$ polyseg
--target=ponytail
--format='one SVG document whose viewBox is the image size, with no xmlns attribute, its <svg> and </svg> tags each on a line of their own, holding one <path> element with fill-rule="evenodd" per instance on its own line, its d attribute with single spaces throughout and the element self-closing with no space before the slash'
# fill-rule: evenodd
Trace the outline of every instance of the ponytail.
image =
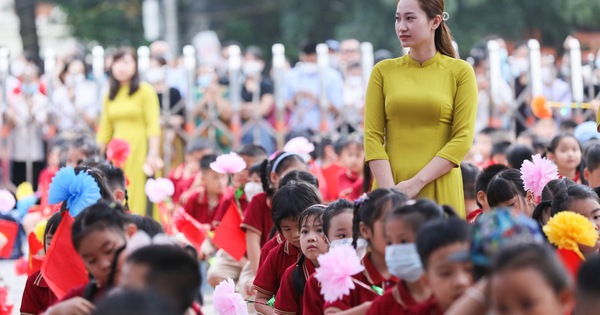
<svg viewBox="0 0 600 315">
<path fill-rule="evenodd" d="M 297 263 L 292 273 L 292 285 L 298 296 L 302 298 L 304 290 L 306 283 L 306 279 L 304 273 L 303 267 L 306 262 L 306 256 L 303 254 L 301 254 Z"/>
<path fill-rule="evenodd" d="M 450 30 L 446 22 L 442 20 L 439 26 L 435 31 L 435 37 L 434 41 L 436 50 L 440 52 L 440 53 L 449 57 L 455 58 L 459 57 L 452 43 L 452 38 Z"/>
<path fill-rule="evenodd" d="M 269 161 L 270 160 L 266 159 L 261 163 L 260 168 L 260 175 L 261 183 L 263 187 L 263 191 L 265 192 L 267 196 L 273 196 L 275 190 L 271 187 L 271 183 L 269 177 L 270 173 L 269 166 Z"/>
</svg>

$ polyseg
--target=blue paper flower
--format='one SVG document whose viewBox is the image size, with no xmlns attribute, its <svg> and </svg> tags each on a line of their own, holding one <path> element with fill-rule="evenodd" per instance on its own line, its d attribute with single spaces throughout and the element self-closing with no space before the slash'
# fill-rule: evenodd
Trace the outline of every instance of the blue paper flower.
<svg viewBox="0 0 600 315">
<path fill-rule="evenodd" d="M 86 172 L 83 171 L 76 175 L 73 168 L 68 167 L 64 167 L 57 172 L 50 185 L 49 194 L 49 203 L 54 204 L 65 201 L 67 202 L 67 207 L 71 215 L 75 217 L 87 207 L 96 203 L 101 199 L 100 189 L 94 178 Z"/>
</svg>

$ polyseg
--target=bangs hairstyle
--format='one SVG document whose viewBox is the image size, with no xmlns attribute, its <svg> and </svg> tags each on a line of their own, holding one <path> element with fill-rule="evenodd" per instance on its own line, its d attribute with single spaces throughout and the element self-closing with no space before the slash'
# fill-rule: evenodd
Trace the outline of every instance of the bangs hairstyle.
<svg viewBox="0 0 600 315">
<path fill-rule="evenodd" d="M 486 193 L 488 185 L 492 178 L 502 171 L 508 169 L 508 167 L 504 165 L 500 164 L 494 164 L 484 169 L 477 177 L 475 183 L 475 192 L 476 196 L 479 191 Z M 484 206 L 476 199 L 477 204 L 480 209 Z"/>
<path fill-rule="evenodd" d="M 201 171 L 207 171 L 211 170 L 210 164 L 216 161 L 217 157 L 217 155 L 213 154 L 206 154 L 200 161 L 200 167 Z"/>
<path fill-rule="evenodd" d="M 92 232 L 97 231 L 113 230 L 121 234 L 122 234 L 125 239 L 125 228 L 130 222 L 119 205 L 113 203 L 110 205 L 102 201 L 87 208 L 75 218 L 72 228 L 71 233 L 73 245 L 76 250 L 78 250 L 82 240 Z"/>
<path fill-rule="evenodd" d="M 306 256 L 303 254 L 301 254 L 295 268 L 292 273 L 292 284 L 295 290 L 299 296 L 302 296 L 305 288 L 306 282 L 303 265 L 305 264 L 306 260 Z M 314 217 L 317 224 L 322 224 L 322 216 L 327 206 L 321 204 L 317 204 L 310 207 L 303 211 L 299 218 L 299 226 L 302 227 L 309 219 Z"/>
<path fill-rule="evenodd" d="M 109 73 L 109 100 L 114 100 L 121 86 L 119 81 L 115 79 L 112 72 L 112 68 L 115 62 L 120 60 L 129 55 L 133 58 L 135 66 L 135 70 L 130 82 L 129 91 L 128 95 L 130 96 L 134 94 L 139 89 L 140 83 L 140 78 L 138 68 L 138 61 L 136 52 L 131 48 L 125 47 L 119 49 L 113 56 L 113 63 L 111 66 Z"/>
<path fill-rule="evenodd" d="M 307 223 L 308 219 L 314 217 L 316 222 L 322 224 L 322 217 L 324 212 L 326 208 L 326 206 L 322 204 L 316 204 L 309 207 L 302 212 L 299 217 L 298 222 L 300 227 L 301 227 Z"/>
<path fill-rule="evenodd" d="M 356 248 L 358 238 L 360 233 L 359 228 L 361 222 L 371 229 L 373 229 L 375 222 L 383 218 L 388 213 L 383 211 L 385 206 L 390 205 L 390 210 L 399 206 L 408 200 L 407 196 L 403 193 L 395 189 L 378 188 L 369 193 L 365 201 L 363 202 L 355 201 L 353 223 L 353 246 Z"/>
<path fill-rule="evenodd" d="M 323 214 L 323 228 L 325 236 L 327 236 L 331 227 L 331 223 L 332 219 L 340 214 L 347 212 L 353 213 L 354 209 L 353 210 L 354 205 L 349 200 L 345 199 L 338 199 L 327 206 Z"/>
<path fill-rule="evenodd" d="M 532 218 L 537 222 L 540 223 L 540 228 L 542 228 L 545 223 L 543 219 L 544 219 L 544 213 L 552 207 L 552 202 L 555 196 L 559 195 L 564 193 L 568 187 L 575 185 L 574 182 L 566 178 L 552 180 L 543 188 L 540 202 L 535 208 L 532 214 Z"/>
<path fill-rule="evenodd" d="M 555 196 L 552 201 L 551 208 L 551 215 L 553 216 L 559 212 L 571 210 L 571 203 L 576 200 L 580 200 L 591 199 L 599 203 L 600 203 L 600 199 L 594 190 L 587 186 L 578 184 L 574 184 L 561 191 L 557 192 Z"/>
<path fill-rule="evenodd" d="M 489 206 L 492 208 L 496 207 L 502 203 L 508 201 L 513 198 L 519 196 L 525 198 L 527 193 L 524 189 L 523 182 L 520 171 L 515 169 L 507 169 L 494 176 L 488 185 L 486 193 Z"/>
<path fill-rule="evenodd" d="M 47 248 L 45 248 L 46 244 L 46 238 L 50 235 L 54 235 L 62 219 L 61 213 L 60 211 L 55 213 L 47 220 L 46 226 L 44 230 L 44 239 L 42 240 L 45 250 L 47 250 Z"/>
<path fill-rule="evenodd" d="M 277 229 L 281 234 L 281 222 L 286 219 L 297 220 L 303 211 L 313 205 L 321 203 L 321 198 L 316 188 L 306 183 L 291 181 L 291 182 L 277 190 L 272 201 L 272 219 Z"/>
<path fill-rule="evenodd" d="M 273 185 L 270 180 L 270 174 L 273 172 L 278 175 L 279 175 L 296 163 L 300 163 L 306 165 L 306 163 L 302 157 L 296 154 L 285 152 L 279 152 L 272 160 L 266 159 L 262 162 L 260 174 L 261 182 L 263 186 L 263 190 L 269 197 L 273 196 L 275 192 L 277 187 L 273 187 Z"/>
<path fill-rule="evenodd" d="M 429 258 L 432 254 L 432 253 L 441 248 L 458 243 L 468 243 L 470 239 L 470 227 L 466 221 L 458 218 L 451 218 L 447 219 L 443 218 L 438 218 L 424 224 L 417 233 L 416 244 L 417 250 L 422 263 L 425 269 L 427 269 L 429 264 Z"/>
<path fill-rule="evenodd" d="M 596 143 L 587 148 L 585 156 L 585 162 L 587 170 L 591 172 L 595 171 L 599 166 L 600 168 L 600 144 Z"/>
<path fill-rule="evenodd" d="M 531 268 L 539 272 L 550 287 L 551 287 L 555 294 L 558 294 L 571 285 L 569 277 L 562 263 L 552 250 L 540 244 L 530 243 L 520 243 L 502 249 L 496 256 L 492 265 L 492 276 L 505 271 L 513 271 L 527 268 Z"/>
<path fill-rule="evenodd" d="M 406 222 L 415 234 L 418 232 L 422 225 L 431 220 L 444 217 L 457 217 L 456 211 L 449 206 L 440 206 L 432 200 L 426 199 L 419 199 L 415 201 L 410 201 L 390 212 L 386 219 L 386 223 L 389 220 L 398 219 Z"/>
</svg>

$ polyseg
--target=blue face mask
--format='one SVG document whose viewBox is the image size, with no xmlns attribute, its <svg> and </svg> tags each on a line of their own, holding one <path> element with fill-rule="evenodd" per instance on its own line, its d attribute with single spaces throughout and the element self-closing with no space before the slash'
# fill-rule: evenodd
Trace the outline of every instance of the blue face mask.
<svg viewBox="0 0 600 315">
<path fill-rule="evenodd" d="M 421 278 L 423 274 L 423 268 L 415 244 L 411 243 L 412 244 L 404 244 L 390 245 L 386 246 L 385 257 L 386 264 L 390 273 L 398 278 L 399 278 L 408 282 L 414 282 Z"/>
</svg>

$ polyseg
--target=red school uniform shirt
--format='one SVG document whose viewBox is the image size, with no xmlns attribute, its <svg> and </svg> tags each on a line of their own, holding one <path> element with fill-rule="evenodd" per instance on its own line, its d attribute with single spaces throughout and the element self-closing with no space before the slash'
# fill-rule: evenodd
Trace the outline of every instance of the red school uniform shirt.
<svg viewBox="0 0 600 315">
<path fill-rule="evenodd" d="M 216 212 L 213 221 L 220 222 L 223 218 L 232 203 L 236 203 L 235 194 L 236 190 L 232 187 L 228 187 L 228 188 L 222 199 Z M 244 212 L 248 204 L 245 193 L 240 196 L 239 200 L 239 206 L 241 211 Z"/>
<path fill-rule="evenodd" d="M 431 297 L 431 298 L 424 302 L 410 306 L 406 309 L 405 313 L 398 313 L 396 314 L 417 315 L 443 315 L 444 311 L 440 307 L 435 297 Z"/>
<path fill-rule="evenodd" d="M 399 281 L 392 289 L 388 291 L 382 296 L 376 298 L 368 310 L 366 315 L 393 314 L 403 314 L 408 308 L 417 304 L 417 303 L 408 291 L 403 281 Z"/>
<path fill-rule="evenodd" d="M 330 308 L 335 308 L 344 311 L 352 308 L 366 302 L 375 300 L 378 296 L 373 292 L 362 287 L 357 284 L 355 289 L 350 291 L 350 295 L 345 295 L 342 299 L 334 302 L 326 302 L 324 306 L 324 311 Z M 396 285 L 399 279 L 392 277 L 388 280 L 384 278 L 377 270 L 370 260 L 370 255 L 363 258 L 364 271 L 352 277 L 358 280 L 369 286 L 374 285 L 380 287 L 385 291 L 390 288 Z"/>
<path fill-rule="evenodd" d="M 295 264 L 287 268 L 281 280 L 281 284 L 276 296 L 274 307 L 275 314 L 286 315 L 294 315 L 303 313 L 303 304 L 302 297 L 293 285 L 293 277 L 294 271 L 299 267 Z M 302 265 L 302 272 L 305 280 L 307 280 L 311 275 L 315 273 L 315 266 L 309 259 L 305 259 Z M 302 294 L 304 294 L 303 290 Z"/>
<path fill-rule="evenodd" d="M 40 172 L 38 182 L 38 191 L 40 194 L 40 207 L 46 207 L 48 204 L 48 193 L 50 184 L 53 178 L 58 170 L 57 168 L 50 167 L 46 167 Z"/>
<path fill-rule="evenodd" d="M 284 273 L 289 266 L 295 265 L 298 260 L 300 253 L 300 249 L 286 241 L 276 247 L 270 252 L 265 261 L 258 269 L 254 282 L 254 289 L 268 296 L 274 296 L 278 290 Z"/>
<path fill-rule="evenodd" d="M 277 235 L 265 243 L 265 244 L 261 249 L 260 257 L 259 262 L 259 267 L 263 264 L 271 250 L 278 246 L 280 244 L 284 242 L 284 241 L 283 237 L 279 234 L 277 234 Z"/>
<path fill-rule="evenodd" d="M 302 314 L 307 315 L 320 315 L 324 314 L 323 308 L 325 303 L 323 295 L 320 293 L 321 285 L 319 281 L 315 278 L 315 274 L 312 274 L 307 280 L 305 285 L 304 292 L 302 299 Z"/>
<path fill-rule="evenodd" d="M 327 195 L 323 197 L 327 201 L 336 200 L 339 193 L 338 182 L 338 178 L 339 174 L 344 168 L 339 165 L 335 163 L 333 163 L 327 167 L 321 169 L 324 177 L 327 184 Z"/>
<path fill-rule="evenodd" d="M 468 214 L 466 217 L 466 221 L 470 224 L 474 224 L 477 219 L 483 212 L 483 210 L 481 209 L 476 209 Z"/>
<path fill-rule="evenodd" d="M 206 193 L 202 192 L 194 192 L 189 198 L 184 206 L 185 211 L 189 214 L 200 223 L 213 225 L 212 224 L 216 212 L 222 199 L 222 195 L 219 196 L 219 203 L 215 207 L 211 209 L 209 208 L 208 197 Z"/>
<path fill-rule="evenodd" d="M 245 232 L 249 230 L 259 234 L 261 237 L 261 247 L 266 244 L 269 239 L 273 225 L 270 205 L 267 204 L 267 196 L 265 193 L 261 193 L 253 197 L 244 214 L 244 218 L 241 227 Z"/>
<path fill-rule="evenodd" d="M 95 303 L 105 296 L 106 292 L 106 288 L 104 286 L 99 288 L 94 288 L 91 286 L 95 286 L 95 282 L 90 282 L 86 284 L 79 287 L 74 288 L 70 291 L 58 302 L 62 302 L 66 301 L 75 297 L 81 297 L 90 300 L 90 297 L 86 297 L 86 291 L 90 285 L 91 293 L 91 301 L 89 302 Z"/>
<path fill-rule="evenodd" d="M 168 179 L 173 183 L 175 189 L 172 198 L 174 201 L 178 202 L 182 194 L 190 188 L 194 181 L 196 177 L 198 172 L 196 172 L 190 176 L 184 177 L 185 164 L 183 163 L 177 167 L 177 168 L 170 172 Z"/>
<path fill-rule="evenodd" d="M 338 179 L 338 197 L 352 197 L 352 190 L 354 190 L 357 185 L 362 187 L 363 177 L 358 174 L 354 174 L 349 171 L 343 168 L 338 174 L 337 181 Z M 347 189 L 351 190 L 349 194 L 340 195 Z"/>
<path fill-rule="evenodd" d="M 35 315 L 43 313 L 46 309 L 52 305 L 58 300 L 55 294 L 51 290 L 41 274 L 39 270 L 29 276 L 26 283 L 22 298 L 20 313 L 23 314 L 33 314 Z"/>
</svg>

